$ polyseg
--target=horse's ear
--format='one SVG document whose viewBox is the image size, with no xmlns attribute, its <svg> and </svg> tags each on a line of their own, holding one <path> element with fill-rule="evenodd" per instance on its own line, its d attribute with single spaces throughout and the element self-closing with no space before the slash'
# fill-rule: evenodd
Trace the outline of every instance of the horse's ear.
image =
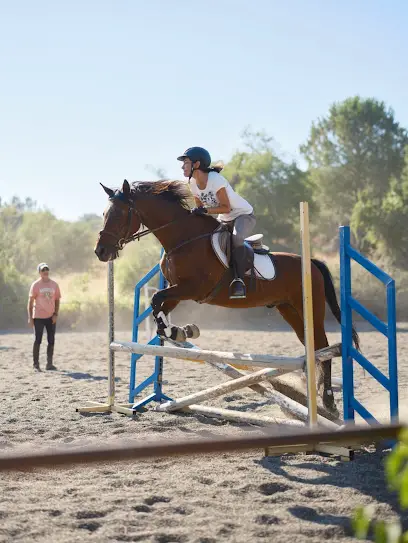
<svg viewBox="0 0 408 543">
<path fill-rule="evenodd" d="M 130 186 L 129 182 L 125 179 L 123 183 L 122 190 L 122 192 L 127 199 L 130 195 Z"/>
<path fill-rule="evenodd" d="M 115 192 L 114 190 L 109 188 L 105 186 L 101 183 L 100 184 L 106 193 L 110 198 L 114 196 Z"/>
</svg>

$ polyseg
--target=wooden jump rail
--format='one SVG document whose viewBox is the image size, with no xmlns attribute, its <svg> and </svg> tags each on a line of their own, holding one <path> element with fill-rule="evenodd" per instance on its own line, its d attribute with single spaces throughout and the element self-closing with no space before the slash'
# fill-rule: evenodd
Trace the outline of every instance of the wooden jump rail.
<svg viewBox="0 0 408 543">
<path fill-rule="evenodd" d="M 0 472 L 15 470 L 19 471 L 37 468 L 55 468 L 77 464 L 93 464 L 105 462 L 115 462 L 173 456 L 198 455 L 226 452 L 234 452 L 262 448 L 268 453 L 270 447 L 274 451 L 281 449 L 283 453 L 289 449 L 299 447 L 306 449 L 312 449 L 318 445 L 327 446 L 338 443 L 351 442 L 366 443 L 370 444 L 376 441 L 397 439 L 404 426 L 397 424 L 384 426 L 354 426 L 334 432 L 327 430 L 306 429 L 293 431 L 285 430 L 276 431 L 266 430 L 261 433 L 252 433 L 248 436 L 232 437 L 216 437 L 201 439 L 182 440 L 177 442 L 161 439 L 150 443 L 103 446 L 87 446 L 76 449 L 65 447 L 58 449 L 47 449 L 39 452 L 9 453 L 0 455 Z"/>
<path fill-rule="evenodd" d="M 246 370 L 251 370 L 255 367 L 288 369 L 292 371 L 299 369 L 305 369 L 305 355 L 294 357 L 288 357 L 263 354 L 246 354 L 235 352 L 229 352 L 211 351 L 198 349 L 169 346 L 146 345 L 130 342 L 121 342 L 115 341 L 110 344 L 111 351 L 132 353 L 156 356 L 158 355 L 173 358 L 202 363 L 208 362 L 227 363 L 236 368 Z M 315 358 L 316 362 L 323 362 L 341 356 L 341 343 L 318 350 L 315 354 Z"/>
</svg>

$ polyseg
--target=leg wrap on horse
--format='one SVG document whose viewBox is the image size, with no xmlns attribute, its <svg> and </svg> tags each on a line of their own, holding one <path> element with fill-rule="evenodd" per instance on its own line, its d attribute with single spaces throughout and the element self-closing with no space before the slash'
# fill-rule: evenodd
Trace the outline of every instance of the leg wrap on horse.
<svg viewBox="0 0 408 543">
<path fill-rule="evenodd" d="M 171 328 L 169 324 L 169 322 L 164 312 L 160 311 L 157 315 L 154 316 L 155 322 L 156 322 L 158 335 L 169 337 L 171 336 Z"/>
<path fill-rule="evenodd" d="M 166 337 L 174 341 L 183 342 L 187 339 L 187 335 L 186 331 L 182 328 L 175 326 L 171 326 L 164 312 L 161 311 L 154 317 L 156 322 L 157 328 L 157 334 L 160 336 Z"/>
</svg>

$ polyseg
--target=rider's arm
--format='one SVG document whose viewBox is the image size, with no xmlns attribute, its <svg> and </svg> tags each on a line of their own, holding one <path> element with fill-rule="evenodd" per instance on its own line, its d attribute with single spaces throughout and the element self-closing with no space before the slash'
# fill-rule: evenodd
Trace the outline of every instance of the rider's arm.
<svg viewBox="0 0 408 543">
<path fill-rule="evenodd" d="M 194 196 L 196 206 L 199 207 L 203 207 L 203 204 L 200 199 L 196 196 Z"/>
<path fill-rule="evenodd" d="M 220 205 L 217 207 L 211 208 L 207 208 L 208 213 L 211 214 L 223 214 L 228 213 L 231 211 L 231 207 L 229 198 L 227 192 L 225 188 L 220 188 L 217 192 L 217 197 Z"/>
</svg>

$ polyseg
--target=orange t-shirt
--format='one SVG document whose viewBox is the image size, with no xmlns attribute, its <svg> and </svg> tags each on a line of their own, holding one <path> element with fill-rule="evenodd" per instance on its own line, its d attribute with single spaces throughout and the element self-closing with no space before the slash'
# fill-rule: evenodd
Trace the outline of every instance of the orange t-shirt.
<svg viewBox="0 0 408 543">
<path fill-rule="evenodd" d="M 29 296 L 34 298 L 34 303 L 33 318 L 37 318 L 44 319 L 52 317 L 55 311 L 55 300 L 59 300 L 61 296 L 60 290 L 58 284 L 52 280 L 44 281 L 41 277 L 31 285 Z"/>
</svg>

